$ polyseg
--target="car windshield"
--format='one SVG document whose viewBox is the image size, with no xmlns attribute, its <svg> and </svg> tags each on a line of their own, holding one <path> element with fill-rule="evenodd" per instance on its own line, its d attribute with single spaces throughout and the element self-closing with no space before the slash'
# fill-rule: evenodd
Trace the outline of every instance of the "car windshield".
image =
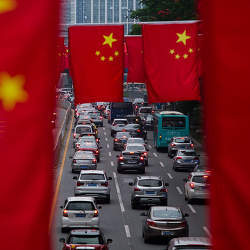
<svg viewBox="0 0 250 250">
<path fill-rule="evenodd" d="M 92 202 L 84 201 L 71 201 L 70 203 L 69 201 L 65 209 L 68 210 L 93 210 L 95 209 L 93 204 Z"/>
<path fill-rule="evenodd" d="M 196 152 L 194 151 L 180 151 L 179 150 L 178 155 L 183 156 L 196 156 Z"/>
<path fill-rule="evenodd" d="M 206 184 L 208 183 L 210 178 L 209 177 L 208 175 L 204 175 L 202 176 L 194 176 L 193 175 L 192 182 Z"/>
<path fill-rule="evenodd" d="M 76 127 L 76 133 L 79 133 L 77 134 L 88 132 L 86 133 L 90 132 L 91 133 L 92 132 L 91 127 Z"/>
<path fill-rule="evenodd" d="M 86 152 L 82 151 L 77 151 L 75 157 L 73 158 L 81 159 L 79 158 L 84 159 L 89 159 L 94 157 L 93 152 L 84 151 Z"/>
<path fill-rule="evenodd" d="M 185 128 L 185 117 L 163 117 L 162 120 L 162 128 Z"/>
<path fill-rule="evenodd" d="M 148 187 L 158 187 L 162 186 L 162 182 L 161 180 L 151 179 L 142 179 L 144 180 L 139 180 L 138 183 L 139 186 Z"/>
<path fill-rule="evenodd" d="M 175 142 L 178 143 L 191 143 L 191 139 L 189 138 L 175 138 Z"/>
<path fill-rule="evenodd" d="M 85 235 L 81 236 L 71 236 L 69 239 L 68 244 L 103 244 L 103 241 L 100 236 L 96 235 Z"/>
<path fill-rule="evenodd" d="M 141 138 L 129 138 L 127 143 L 139 143 L 144 144 L 145 143 L 143 139 Z"/>
<path fill-rule="evenodd" d="M 170 209 L 165 208 L 161 209 L 157 209 L 153 210 L 152 214 L 153 216 L 154 217 L 166 219 L 182 219 L 182 215 L 180 211 L 176 209 Z"/>
<path fill-rule="evenodd" d="M 145 147 L 142 145 L 127 145 L 127 146 L 126 150 L 129 151 L 145 151 Z"/>
<path fill-rule="evenodd" d="M 127 132 L 118 132 L 116 135 L 117 138 L 127 137 L 126 138 L 130 137 L 130 134 Z"/>
<path fill-rule="evenodd" d="M 113 126 L 120 124 L 122 125 L 126 125 L 128 123 L 127 120 L 118 120 L 113 122 Z"/>
<path fill-rule="evenodd" d="M 83 174 L 80 176 L 80 180 L 105 180 L 105 178 L 103 174 Z"/>
</svg>

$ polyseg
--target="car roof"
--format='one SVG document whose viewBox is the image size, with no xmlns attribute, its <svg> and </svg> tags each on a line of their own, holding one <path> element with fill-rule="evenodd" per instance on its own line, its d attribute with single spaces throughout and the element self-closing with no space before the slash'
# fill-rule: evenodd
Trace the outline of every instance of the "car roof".
<svg viewBox="0 0 250 250">
<path fill-rule="evenodd" d="M 161 210 L 165 209 L 171 211 L 180 211 L 180 208 L 176 207 L 168 206 L 152 206 L 151 209 L 154 210 Z"/>
<path fill-rule="evenodd" d="M 143 146 L 143 147 L 145 146 L 141 143 L 129 143 L 129 146 Z"/>
<path fill-rule="evenodd" d="M 91 129 L 91 125 L 89 124 L 80 124 L 78 125 L 74 128 L 81 127 L 90 127 Z"/>
<path fill-rule="evenodd" d="M 210 175 L 210 173 L 209 172 L 201 171 L 199 172 L 192 172 L 191 175 L 194 176 L 199 176 Z"/>
<path fill-rule="evenodd" d="M 171 245 L 178 246 L 182 246 L 194 244 L 192 245 L 200 245 L 211 246 L 211 242 L 210 242 L 209 238 L 205 237 L 177 237 L 179 238 L 174 238 L 170 241 Z"/>
<path fill-rule="evenodd" d="M 88 201 L 93 202 L 96 200 L 92 197 L 69 197 L 66 199 L 70 202 L 75 201 Z"/>
<path fill-rule="evenodd" d="M 193 149 L 178 149 L 178 152 L 182 151 L 189 152 L 197 152 Z"/>
<path fill-rule="evenodd" d="M 104 174 L 104 171 L 102 170 L 81 170 L 80 174 L 82 175 L 83 174 Z"/>
<path fill-rule="evenodd" d="M 162 180 L 162 177 L 158 176 L 138 176 L 137 179 L 140 180 L 149 179 Z"/>
<path fill-rule="evenodd" d="M 91 228 L 87 228 L 85 229 L 75 229 L 70 231 L 70 235 L 73 236 L 71 235 L 75 236 L 88 235 L 98 235 L 100 234 L 100 230 L 99 229 Z"/>
</svg>

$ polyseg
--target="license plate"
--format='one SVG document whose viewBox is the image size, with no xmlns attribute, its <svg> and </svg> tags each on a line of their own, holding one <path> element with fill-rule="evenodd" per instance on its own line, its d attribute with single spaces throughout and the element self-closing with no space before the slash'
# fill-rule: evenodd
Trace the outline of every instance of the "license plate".
<svg viewBox="0 0 250 250">
<path fill-rule="evenodd" d="M 137 162 L 135 161 L 128 161 L 129 164 L 133 164 Z"/>
<path fill-rule="evenodd" d="M 164 231 L 162 231 L 161 234 L 163 236 L 167 236 L 172 235 L 172 232 Z"/>
<path fill-rule="evenodd" d="M 89 184 L 87 185 L 89 186 L 97 186 L 97 184 L 91 183 Z"/>
<path fill-rule="evenodd" d="M 74 216 L 79 217 L 85 217 L 87 215 L 83 214 L 77 214 Z"/>
<path fill-rule="evenodd" d="M 146 194 L 155 194 L 155 192 L 153 191 L 146 191 Z"/>
<path fill-rule="evenodd" d="M 82 166 L 79 168 L 83 169 L 87 169 L 89 167 L 87 166 Z"/>
</svg>

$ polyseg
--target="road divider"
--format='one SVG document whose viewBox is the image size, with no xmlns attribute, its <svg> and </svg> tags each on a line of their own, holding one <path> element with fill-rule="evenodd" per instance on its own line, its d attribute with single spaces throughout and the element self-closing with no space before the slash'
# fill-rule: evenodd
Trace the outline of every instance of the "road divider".
<svg viewBox="0 0 250 250">
<path fill-rule="evenodd" d="M 173 179 L 173 176 L 169 173 L 167 173 L 168 177 L 171 179 Z"/>
<path fill-rule="evenodd" d="M 195 214 L 196 214 L 196 211 L 191 204 L 188 204 L 189 209 Z"/>
<path fill-rule="evenodd" d="M 205 226 L 203 226 L 203 229 L 208 236 L 209 237 L 211 238 L 212 237 L 211 233 L 207 227 Z"/>
<path fill-rule="evenodd" d="M 160 166 L 163 167 L 164 167 L 164 166 L 163 162 L 160 162 Z"/>
<path fill-rule="evenodd" d="M 118 182 L 116 173 L 114 171 L 113 174 L 115 182 L 116 189 L 119 202 L 121 211 L 123 214 L 125 211 L 125 210 L 122 199 L 120 190 Z"/>
<path fill-rule="evenodd" d="M 178 186 L 176 186 L 176 188 L 179 194 L 182 195 L 183 193 L 180 187 Z"/>
<path fill-rule="evenodd" d="M 127 238 L 130 238 L 131 236 L 130 232 L 129 227 L 128 225 L 124 225 Z"/>
</svg>

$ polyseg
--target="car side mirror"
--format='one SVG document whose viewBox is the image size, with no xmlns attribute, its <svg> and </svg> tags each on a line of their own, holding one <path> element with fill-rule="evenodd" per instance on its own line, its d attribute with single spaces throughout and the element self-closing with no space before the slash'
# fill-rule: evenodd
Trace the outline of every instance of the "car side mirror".
<svg viewBox="0 0 250 250">
<path fill-rule="evenodd" d="M 102 209 L 102 206 L 98 206 L 98 209 Z"/>
<path fill-rule="evenodd" d="M 108 180 L 112 180 L 112 177 L 108 177 Z"/>
<path fill-rule="evenodd" d="M 185 212 L 184 217 L 189 217 L 189 215 L 190 214 L 186 213 Z"/>
<path fill-rule="evenodd" d="M 133 182 L 129 182 L 129 186 L 133 186 Z"/>
<path fill-rule="evenodd" d="M 107 239 L 107 244 L 110 244 L 114 241 L 112 239 Z"/>
<path fill-rule="evenodd" d="M 183 178 L 183 181 L 186 182 L 189 180 L 187 178 Z"/>
<path fill-rule="evenodd" d="M 169 185 L 169 183 L 165 183 L 165 186 L 168 187 Z"/>
<path fill-rule="evenodd" d="M 72 179 L 77 180 L 79 178 L 77 176 L 73 176 Z"/>
<path fill-rule="evenodd" d="M 62 209 L 65 207 L 61 206 L 59 207 Z"/>
<path fill-rule="evenodd" d="M 142 212 L 141 214 L 140 212 L 140 216 L 147 216 L 146 212 Z"/>
<path fill-rule="evenodd" d="M 65 243 L 65 239 L 64 238 L 60 238 L 59 241 L 60 242 Z"/>
<path fill-rule="evenodd" d="M 116 155 L 117 159 L 120 155 Z"/>
</svg>

